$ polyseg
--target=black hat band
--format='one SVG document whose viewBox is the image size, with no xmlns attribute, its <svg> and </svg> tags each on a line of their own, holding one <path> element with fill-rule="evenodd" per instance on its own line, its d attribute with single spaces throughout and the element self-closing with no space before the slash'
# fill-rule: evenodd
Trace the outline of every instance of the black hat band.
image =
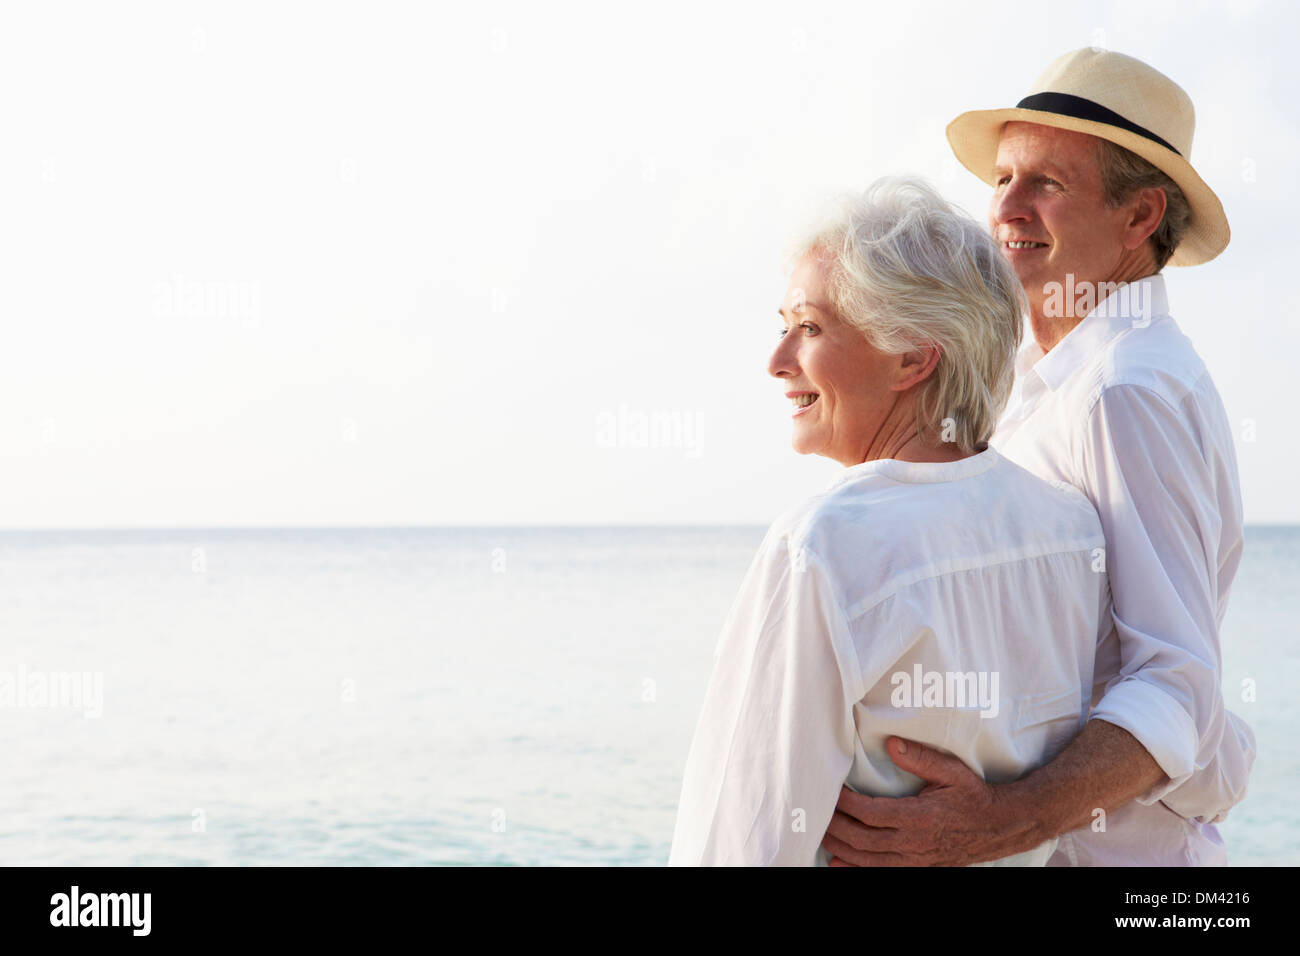
<svg viewBox="0 0 1300 956">
<path fill-rule="evenodd" d="M 1055 113 L 1113 126 L 1141 136 L 1168 149 L 1181 157 L 1181 153 L 1165 140 L 1154 133 L 1128 120 L 1119 114 L 1093 101 L 1070 94 L 1051 92 L 1042 92 L 1027 96 L 1017 103 L 1017 108 Z"/>
</svg>

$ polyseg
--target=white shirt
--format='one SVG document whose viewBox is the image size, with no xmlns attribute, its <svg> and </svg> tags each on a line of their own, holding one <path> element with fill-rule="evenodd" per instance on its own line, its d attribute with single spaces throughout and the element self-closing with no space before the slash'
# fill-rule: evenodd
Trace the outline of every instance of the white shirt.
<svg viewBox="0 0 1300 956">
<path fill-rule="evenodd" d="M 1097 640 L 1110 629 L 1106 575 L 1095 570 L 1104 542 L 1096 513 L 1079 491 L 1043 481 L 990 450 L 954 463 L 869 462 L 845 469 L 824 493 L 792 509 L 772 526 L 750 568 L 721 633 L 713 671 L 684 776 L 669 865 L 808 865 L 827 862 L 820 845 L 843 784 L 875 796 L 913 795 L 924 785 L 889 761 L 884 742 L 892 733 L 949 751 L 991 782 L 1013 781 L 1057 754 L 1083 727 L 1089 705 Z M 1003 862 L 1043 865 L 1055 847 L 1053 841 Z"/>
<path fill-rule="evenodd" d="M 1203 363 L 1169 314 L 1163 277 L 1157 274 L 1124 287 L 1101 303 L 1046 355 L 1031 338 L 1021 349 L 1012 404 L 992 440 L 1005 455 L 1041 477 L 1067 482 L 1085 493 L 1100 515 L 1107 542 L 1107 567 L 1113 592 L 1115 629 L 1098 648 L 1093 714 L 1133 733 L 1170 779 L 1110 816 L 1105 832 L 1084 829 L 1062 839 L 1055 865 L 1202 865 L 1226 862 L 1222 841 L 1212 823 L 1243 797 L 1254 754 L 1254 737 L 1246 723 L 1224 709 L 1219 631 L 1242 550 L 1242 506 L 1232 433 L 1222 402 Z"/>
</svg>

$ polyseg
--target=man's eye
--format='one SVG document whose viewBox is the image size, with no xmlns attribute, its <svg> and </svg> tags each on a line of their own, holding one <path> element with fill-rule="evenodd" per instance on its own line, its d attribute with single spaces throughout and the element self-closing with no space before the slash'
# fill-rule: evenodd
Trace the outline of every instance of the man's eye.
<svg viewBox="0 0 1300 956">
<path fill-rule="evenodd" d="M 817 327 L 810 323 L 802 323 L 799 327 L 806 330 L 809 335 L 815 335 L 819 331 Z"/>
</svg>

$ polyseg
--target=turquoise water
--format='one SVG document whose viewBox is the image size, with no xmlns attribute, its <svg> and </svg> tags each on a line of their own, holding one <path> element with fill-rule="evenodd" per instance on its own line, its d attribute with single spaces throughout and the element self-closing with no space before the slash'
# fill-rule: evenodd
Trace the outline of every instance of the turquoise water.
<svg viewBox="0 0 1300 956">
<path fill-rule="evenodd" d="M 681 773 L 723 617 L 764 530 L 752 527 L 31 532 L 0 533 L 0 675 L 76 676 L 84 697 L 0 706 L 0 746 L 7 756 L 0 798 L 0 864 L 660 864 L 667 858 Z M 1300 608 L 1300 529 L 1252 528 L 1224 630 L 1225 689 L 1255 729 L 1261 747 L 1249 796 L 1224 826 L 1234 863 L 1294 863 L 1300 860 L 1300 812 L 1284 794 L 1298 767 L 1286 735 L 1300 716 L 1292 692 L 1300 683 L 1293 632 Z M 1256 680 L 1256 702 L 1236 703 L 1247 677 Z"/>
<path fill-rule="evenodd" d="M 1290 791 L 1300 779 L 1300 753 L 1294 743 L 1294 732 L 1300 724 L 1300 640 L 1300 527 L 1248 527 L 1242 565 L 1235 580 L 1222 633 L 1225 701 L 1228 708 L 1244 717 L 1255 731 L 1258 750 L 1248 795 L 1219 827 L 1228 845 L 1230 863 L 1238 865 L 1300 864 L 1300 808 Z M 1253 682 L 1253 702 L 1245 700 L 1245 681 Z"/>
</svg>

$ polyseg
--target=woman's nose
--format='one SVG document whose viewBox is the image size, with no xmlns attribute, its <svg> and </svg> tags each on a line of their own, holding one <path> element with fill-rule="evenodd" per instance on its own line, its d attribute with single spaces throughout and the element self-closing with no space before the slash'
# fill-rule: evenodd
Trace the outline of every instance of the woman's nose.
<svg viewBox="0 0 1300 956">
<path fill-rule="evenodd" d="M 796 356 L 796 336 L 788 332 L 780 340 L 769 359 L 768 372 L 774 377 L 790 377 L 797 373 L 798 367 Z"/>
</svg>

